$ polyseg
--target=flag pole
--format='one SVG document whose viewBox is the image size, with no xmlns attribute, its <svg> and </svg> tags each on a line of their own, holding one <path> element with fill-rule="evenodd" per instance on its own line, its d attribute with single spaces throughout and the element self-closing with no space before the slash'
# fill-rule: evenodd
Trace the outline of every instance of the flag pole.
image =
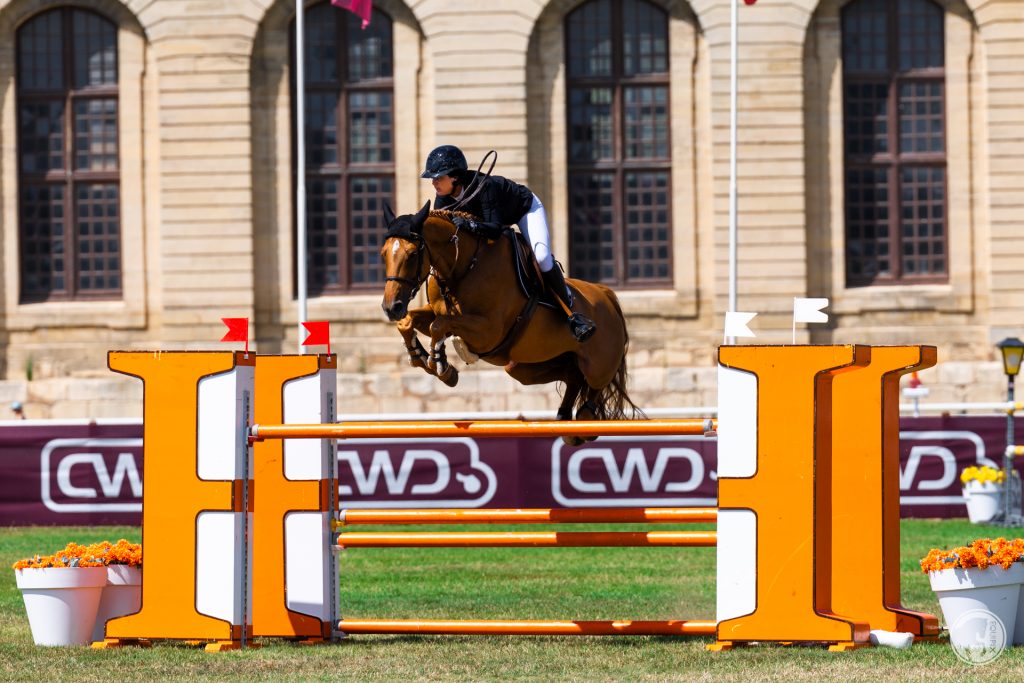
<svg viewBox="0 0 1024 683">
<path fill-rule="evenodd" d="M 304 49 L 304 0 L 295 0 L 296 11 L 296 35 L 295 39 L 296 51 L 296 200 L 296 251 L 297 313 L 297 333 L 298 354 L 303 354 L 303 323 L 307 318 L 307 268 L 305 154 Z"/>
<path fill-rule="evenodd" d="M 738 55 L 738 0 L 732 0 L 731 5 L 730 89 L 730 147 L 729 212 L 729 238 L 728 265 L 729 290 L 728 311 L 737 311 L 737 162 L 737 87 Z M 734 338 L 728 337 L 727 343 L 734 343 Z"/>
</svg>

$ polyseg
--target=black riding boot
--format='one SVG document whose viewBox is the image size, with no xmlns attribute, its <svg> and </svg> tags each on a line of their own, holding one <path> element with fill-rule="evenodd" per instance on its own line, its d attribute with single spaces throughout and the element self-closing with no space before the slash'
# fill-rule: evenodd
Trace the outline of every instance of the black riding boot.
<svg viewBox="0 0 1024 683">
<path fill-rule="evenodd" d="M 565 282 L 559 266 L 557 264 L 549 270 L 542 273 L 544 282 L 548 289 L 571 309 L 573 305 L 573 297 Z M 596 325 L 592 320 L 580 313 L 573 312 L 567 319 L 572 334 L 580 342 L 587 341 L 596 331 Z"/>
</svg>

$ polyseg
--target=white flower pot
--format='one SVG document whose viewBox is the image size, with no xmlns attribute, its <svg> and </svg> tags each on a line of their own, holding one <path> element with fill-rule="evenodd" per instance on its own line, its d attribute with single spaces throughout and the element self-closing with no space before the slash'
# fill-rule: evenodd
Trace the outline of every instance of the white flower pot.
<svg viewBox="0 0 1024 683">
<path fill-rule="evenodd" d="M 963 495 L 965 499 L 969 520 L 973 523 L 983 523 L 991 521 L 1002 509 L 1003 484 L 988 482 L 968 481 L 963 488 Z"/>
<path fill-rule="evenodd" d="M 103 588 L 107 579 L 106 567 L 77 567 L 73 568 L 33 568 L 16 570 L 16 583 L 22 593 L 34 641 L 38 645 L 52 646 L 89 644 Z"/>
<path fill-rule="evenodd" d="M 1015 572 L 1021 581 L 1019 601 L 1015 628 L 1013 632 L 1012 641 L 1013 645 L 1024 645 L 1024 561 L 1017 561 L 1011 568 L 1010 572 Z"/>
<path fill-rule="evenodd" d="M 138 612 L 141 606 L 141 591 L 142 573 L 140 569 L 123 565 L 111 565 L 107 568 L 107 581 L 102 593 L 92 634 L 92 642 L 102 641 L 105 636 L 106 622 L 110 619 Z"/>
<path fill-rule="evenodd" d="M 949 630 L 951 644 L 955 647 L 968 648 L 975 647 L 982 635 L 976 630 L 979 620 L 963 619 L 973 610 L 984 610 L 998 617 L 1005 631 L 1007 647 L 1014 641 L 1017 630 L 1017 618 L 1021 603 L 1022 584 L 1024 580 L 1024 564 L 1016 562 L 1008 571 L 996 565 L 985 569 L 965 569 L 953 568 L 929 573 L 930 584 L 939 601 L 943 616 Z M 1024 628 L 1020 628 L 1023 636 Z"/>
</svg>

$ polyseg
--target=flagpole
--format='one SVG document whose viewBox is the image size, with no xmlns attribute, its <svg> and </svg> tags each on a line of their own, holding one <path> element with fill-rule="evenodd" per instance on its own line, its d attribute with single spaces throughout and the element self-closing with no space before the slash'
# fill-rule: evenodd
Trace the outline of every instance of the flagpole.
<svg viewBox="0 0 1024 683">
<path fill-rule="evenodd" d="M 307 318 L 307 266 L 306 217 L 305 152 L 304 52 L 304 0 L 295 0 L 296 26 L 296 167 L 296 270 L 297 292 L 297 333 L 298 354 L 303 354 L 303 323 Z"/>
<path fill-rule="evenodd" d="M 728 266 L 729 290 L 728 311 L 737 311 L 737 152 L 737 82 L 738 60 L 738 0 L 732 0 L 731 5 L 730 93 L 730 169 L 729 192 L 729 239 Z M 734 343 L 734 338 L 728 338 L 727 343 Z"/>
</svg>

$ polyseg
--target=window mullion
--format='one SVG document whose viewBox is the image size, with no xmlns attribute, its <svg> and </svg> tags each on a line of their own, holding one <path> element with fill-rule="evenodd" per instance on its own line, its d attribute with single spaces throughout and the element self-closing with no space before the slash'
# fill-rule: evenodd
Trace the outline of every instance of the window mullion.
<svg viewBox="0 0 1024 683">
<path fill-rule="evenodd" d="M 65 108 L 64 124 L 65 136 L 65 185 L 64 208 L 64 290 L 68 299 L 74 299 L 77 294 L 77 247 L 75 238 L 77 218 L 75 211 L 76 206 L 75 199 L 76 186 L 75 167 L 75 101 L 73 56 L 75 47 L 75 38 L 72 19 L 73 8 L 67 7 L 62 10 L 62 19 L 65 37 L 62 57 L 64 66 Z"/>
<path fill-rule="evenodd" d="M 338 53 L 337 71 L 338 79 L 338 105 L 336 109 L 336 129 L 337 133 L 338 183 L 336 222 L 338 249 L 338 286 L 349 291 L 352 285 L 351 251 L 349 207 L 349 135 L 348 126 L 349 90 L 349 79 L 347 18 L 339 14 L 336 22 Z"/>
<path fill-rule="evenodd" d="M 889 208 L 889 239 L 891 278 L 895 281 L 901 281 L 903 277 L 902 258 L 902 240 L 900 232 L 900 221 L 901 197 L 900 180 L 902 163 L 900 145 L 899 88 L 899 78 L 894 72 L 889 81 L 889 99 L 888 114 L 890 122 L 888 131 L 889 147 L 891 151 L 888 164 Z"/>
<path fill-rule="evenodd" d="M 627 280 L 627 270 L 625 230 L 626 205 L 625 200 L 625 172 L 623 166 L 625 154 L 625 100 L 623 90 L 623 23 L 622 0 L 613 0 L 613 13 L 611 38 L 612 46 L 612 97 L 613 156 L 615 164 L 615 174 L 613 184 L 613 251 L 615 279 L 620 284 L 625 284 Z"/>
</svg>

